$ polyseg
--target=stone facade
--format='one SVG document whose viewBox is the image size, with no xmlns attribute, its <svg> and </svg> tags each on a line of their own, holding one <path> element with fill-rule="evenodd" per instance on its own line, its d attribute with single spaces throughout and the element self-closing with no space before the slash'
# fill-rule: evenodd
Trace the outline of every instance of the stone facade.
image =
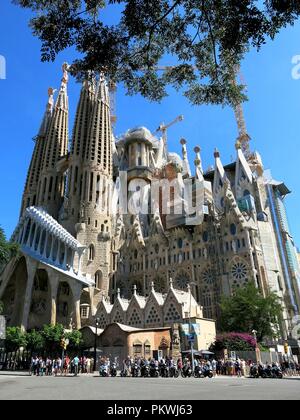
<svg viewBox="0 0 300 420">
<path fill-rule="evenodd" d="M 51 88 L 41 127 L 37 136 L 22 201 L 20 219 L 12 238 L 21 246 L 21 257 L 10 262 L 0 276 L 0 297 L 4 302 L 9 323 L 27 328 L 38 328 L 46 322 L 61 322 L 66 326 L 95 325 L 95 319 L 100 317 L 103 329 L 111 323 L 125 324 L 135 328 L 151 328 L 168 327 L 189 317 L 219 321 L 218 305 L 221 295 L 231 295 L 235 289 L 252 281 L 265 296 L 270 289 L 277 292 L 283 303 L 282 337 L 286 338 L 290 333 L 292 318 L 299 313 L 300 303 L 299 286 L 300 272 L 295 248 L 290 231 L 285 221 L 284 198 L 289 192 L 284 183 L 275 181 L 264 169 L 260 154 L 250 151 L 249 136 L 241 134 L 236 144 L 236 160 L 224 167 L 218 150 L 214 153 L 215 167 L 204 172 L 199 147 L 195 148 L 194 170 L 192 171 L 188 157 L 186 140 L 181 140 L 182 156 L 169 152 L 165 140 L 156 138 L 144 127 L 132 129 L 119 139 L 114 138 L 111 126 L 109 93 L 104 77 L 88 80 L 83 84 L 77 109 L 71 145 L 68 151 L 68 126 L 67 65 L 64 64 L 62 84 L 55 102 Z"/>
</svg>

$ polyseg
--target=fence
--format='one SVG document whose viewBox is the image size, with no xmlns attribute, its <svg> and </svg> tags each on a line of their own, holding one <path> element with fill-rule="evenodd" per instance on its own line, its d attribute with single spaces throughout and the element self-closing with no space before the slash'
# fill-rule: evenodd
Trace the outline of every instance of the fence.
<svg viewBox="0 0 300 420">
<path fill-rule="evenodd" d="M 12 352 L 6 352 L 4 349 L 0 350 L 0 370 L 7 370 L 16 371 L 29 370 L 32 356 L 32 352 L 20 350 Z"/>
</svg>

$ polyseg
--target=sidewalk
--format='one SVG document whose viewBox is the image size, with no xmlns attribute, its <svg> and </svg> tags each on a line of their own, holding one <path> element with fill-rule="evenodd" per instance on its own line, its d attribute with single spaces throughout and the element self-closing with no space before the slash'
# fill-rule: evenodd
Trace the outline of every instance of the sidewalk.
<svg viewBox="0 0 300 420">
<path fill-rule="evenodd" d="M 0 376 L 25 376 L 29 377 L 30 376 L 28 372 L 29 371 L 6 371 L 0 370 Z"/>
</svg>

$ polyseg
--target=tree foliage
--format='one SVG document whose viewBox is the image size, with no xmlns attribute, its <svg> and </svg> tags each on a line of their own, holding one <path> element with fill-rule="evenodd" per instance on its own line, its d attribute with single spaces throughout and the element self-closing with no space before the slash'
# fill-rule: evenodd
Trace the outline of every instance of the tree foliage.
<svg viewBox="0 0 300 420">
<path fill-rule="evenodd" d="M 59 52 L 69 47 L 75 47 L 80 56 L 72 65 L 72 72 L 80 79 L 90 70 L 103 71 L 114 80 L 124 82 L 129 94 L 139 93 L 152 100 L 161 100 L 166 94 L 166 85 L 170 84 L 177 88 L 183 88 L 186 96 L 195 104 L 235 104 L 245 99 L 243 87 L 233 83 L 237 66 L 251 46 L 260 49 L 269 37 L 273 40 L 282 27 L 294 24 L 300 13 L 300 2 L 296 0 L 64 0 L 12 0 L 16 5 L 33 10 L 34 16 L 29 23 L 34 33 L 42 41 L 41 54 L 42 61 L 54 60 Z M 108 24 L 103 12 L 104 8 L 111 8 L 118 21 L 114 24 Z M 163 60 L 175 66 L 165 72 L 159 73 L 155 67 Z"/>
<path fill-rule="evenodd" d="M 217 335 L 215 343 L 210 347 L 210 351 L 221 351 L 225 349 L 232 351 L 251 351 L 255 350 L 256 346 L 256 341 L 253 336 L 243 333 L 226 333 Z"/>
<path fill-rule="evenodd" d="M 41 332 L 34 330 L 30 330 L 32 331 L 26 333 L 26 349 L 32 352 L 37 352 L 45 348 L 45 339 Z"/>
<path fill-rule="evenodd" d="M 235 289 L 234 295 L 230 297 L 223 297 L 220 304 L 221 314 L 221 324 L 222 330 L 228 332 L 235 331 L 247 333 L 251 333 L 253 330 L 257 330 L 257 335 L 258 341 L 262 341 L 266 337 L 277 337 L 279 332 L 279 327 L 282 316 L 282 306 L 279 298 L 277 294 L 273 292 L 269 292 L 265 298 L 252 283 L 243 288 Z"/>
<path fill-rule="evenodd" d="M 21 347 L 26 347 L 27 342 L 26 341 L 26 333 L 22 331 L 23 330 L 19 327 L 8 327 L 6 330 L 6 339 L 5 344 L 7 351 L 12 351 L 10 352 L 16 351 Z"/>
<path fill-rule="evenodd" d="M 2 228 L 0 226 L 0 270 L 12 257 L 17 255 L 19 249 L 18 245 L 7 241 L 6 238 L 5 234 Z"/>
<path fill-rule="evenodd" d="M 82 333 L 81 332 L 77 330 L 72 330 L 74 331 L 68 332 L 65 335 L 66 340 L 67 339 L 69 339 L 68 351 L 79 350 L 83 343 L 82 337 Z"/>
<path fill-rule="evenodd" d="M 61 350 L 60 343 L 62 339 L 64 336 L 64 329 L 63 325 L 59 324 L 55 325 L 44 325 L 44 326 L 41 332 L 41 335 L 43 339 L 45 344 L 45 348 L 52 354 L 56 352 L 60 352 Z"/>
<path fill-rule="evenodd" d="M 82 334 L 79 330 L 65 331 L 63 325 L 58 324 L 56 325 L 44 325 L 42 330 L 32 330 L 24 333 L 19 327 L 8 327 L 6 331 L 6 347 L 7 351 L 17 351 L 21 346 L 34 353 L 42 352 L 54 356 L 62 352 L 61 342 L 63 338 L 69 339 L 69 343 L 67 351 L 73 352 L 79 350 L 82 345 Z"/>
</svg>

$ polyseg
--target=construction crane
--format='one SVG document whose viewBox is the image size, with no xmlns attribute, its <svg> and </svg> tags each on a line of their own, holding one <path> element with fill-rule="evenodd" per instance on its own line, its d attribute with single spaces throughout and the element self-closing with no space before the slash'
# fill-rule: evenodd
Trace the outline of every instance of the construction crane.
<svg viewBox="0 0 300 420">
<path fill-rule="evenodd" d="M 110 98 L 110 106 L 111 124 L 112 128 L 113 132 L 114 132 L 117 120 L 116 107 L 116 101 L 117 85 L 115 81 L 109 79 L 108 86 Z"/>
<path fill-rule="evenodd" d="M 170 123 L 166 125 L 163 123 L 161 123 L 155 133 L 161 132 L 165 148 L 166 152 L 167 150 L 167 131 L 170 127 L 179 122 L 181 122 L 184 120 L 184 116 L 182 115 L 180 115 Z"/>
<path fill-rule="evenodd" d="M 234 105 L 234 111 L 237 123 L 239 136 L 238 137 L 237 142 L 241 147 L 244 154 L 247 159 L 251 156 L 250 143 L 251 138 L 248 133 L 247 131 L 244 113 L 243 110 L 242 103 L 240 102 Z M 236 66 L 235 73 L 236 73 L 236 77 L 233 81 L 234 86 L 237 86 L 237 80 L 238 74 L 244 85 L 246 83 L 245 82 L 242 75 L 240 70 L 240 66 Z"/>
</svg>

